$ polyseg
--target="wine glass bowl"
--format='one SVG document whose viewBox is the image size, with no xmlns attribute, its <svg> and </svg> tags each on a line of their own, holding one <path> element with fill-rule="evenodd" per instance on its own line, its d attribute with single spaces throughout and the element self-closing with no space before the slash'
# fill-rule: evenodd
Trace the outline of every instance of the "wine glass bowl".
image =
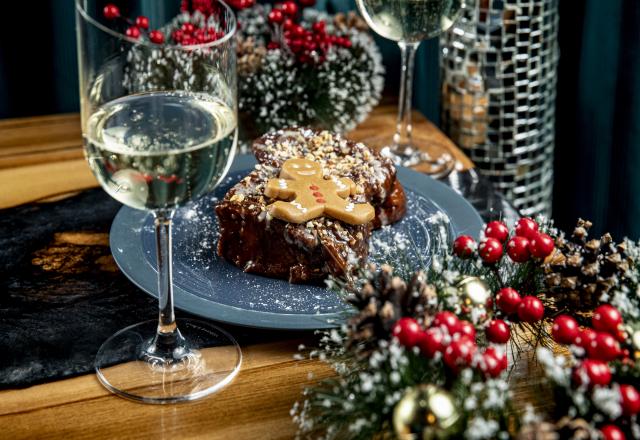
<svg viewBox="0 0 640 440">
<path fill-rule="evenodd" d="M 125 96 L 106 103 L 89 117 L 85 139 L 85 150 L 90 166 L 103 187 L 112 197 L 126 205 L 138 209 L 154 210 L 175 208 L 201 196 L 214 188 L 224 174 L 235 147 L 235 115 L 233 109 L 207 94 L 179 91 L 158 91 Z"/>
<path fill-rule="evenodd" d="M 367 24 L 377 33 L 383 37 L 398 42 L 418 42 L 438 36 L 444 31 L 451 27 L 460 14 L 462 5 L 461 0 L 357 0 L 358 6 Z"/>
<path fill-rule="evenodd" d="M 364 141 L 378 150 L 385 156 L 393 160 L 396 165 L 413 166 L 423 163 L 431 164 L 441 170 L 443 161 L 450 161 L 443 167 L 450 171 L 455 164 L 451 155 L 432 158 L 428 153 L 429 140 L 421 137 L 418 133 L 414 133 L 411 119 L 413 75 L 415 55 L 421 41 L 434 37 L 451 27 L 460 15 L 464 0 L 355 0 L 360 12 L 369 26 L 377 33 L 383 37 L 397 42 L 401 50 L 402 65 L 397 124 L 395 133 L 392 138 L 378 136 Z"/>
<path fill-rule="evenodd" d="M 80 80 L 81 122 L 86 158 L 97 180 L 110 196 L 131 208 L 149 211 L 154 216 L 159 306 L 158 320 L 141 322 L 119 331 L 104 343 L 97 353 L 95 366 L 99 380 L 112 392 L 134 400 L 152 403 L 170 403 L 197 399 L 220 389 L 238 373 L 242 357 L 238 344 L 227 332 L 208 322 L 188 319 L 176 323 L 173 300 L 172 251 L 171 226 L 175 210 L 213 190 L 226 174 L 234 157 L 237 141 L 237 115 L 235 34 L 236 24 L 234 12 L 222 0 L 198 1 L 198 10 L 180 11 L 180 2 L 173 0 L 153 1 L 136 0 L 117 3 L 94 0 L 76 0 L 76 15 Z M 203 28 L 203 39 L 176 41 L 172 33 L 187 26 Z M 137 26 L 147 21 L 152 27 Z"/>
</svg>

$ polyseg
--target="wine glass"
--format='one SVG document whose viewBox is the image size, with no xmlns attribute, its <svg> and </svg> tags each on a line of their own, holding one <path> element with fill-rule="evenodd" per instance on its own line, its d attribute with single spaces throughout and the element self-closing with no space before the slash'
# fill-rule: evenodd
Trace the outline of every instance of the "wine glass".
<svg viewBox="0 0 640 440">
<path fill-rule="evenodd" d="M 392 159 L 396 165 L 412 166 L 427 162 L 438 170 L 447 169 L 453 167 L 453 159 L 446 154 L 440 157 L 449 157 L 450 164 L 442 164 L 442 160 L 432 159 L 426 152 L 426 145 L 429 141 L 420 138 L 418 133 L 413 133 L 411 112 L 412 104 L 412 91 L 415 54 L 422 40 L 434 37 L 451 27 L 460 14 L 464 0 L 357 0 L 358 7 L 365 20 L 374 31 L 383 37 L 397 42 L 401 50 L 402 68 L 396 131 L 391 140 L 385 137 L 372 138 L 364 141 L 372 146 L 380 148 L 382 154 Z"/>
<path fill-rule="evenodd" d="M 235 37 L 236 23 L 233 11 L 222 0 L 198 1 L 199 13 L 182 14 L 178 0 L 124 1 L 115 4 L 97 0 L 76 0 L 77 47 L 80 77 L 81 120 L 85 154 L 94 175 L 107 193 L 129 207 L 149 211 L 154 217 L 158 282 L 159 318 L 130 326 L 116 333 L 104 343 L 97 353 L 95 367 L 99 379 L 110 391 L 127 398 L 150 403 L 168 403 L 198 399 L 222 388 L 238 373 L 242 358 L 239 346 L 227 332 L 208 322 L 184 319 L 177 325 L 174 312 L 172 265 L 172 218 L 177 208 L 211 191 L 227 173 L 235 152 L 237 140 L 237 114 Z M 172 35 L 172 29 L 188 26 L 205 28 L 202 38 L 183 39 L 180 45 Z"/>
</svg>

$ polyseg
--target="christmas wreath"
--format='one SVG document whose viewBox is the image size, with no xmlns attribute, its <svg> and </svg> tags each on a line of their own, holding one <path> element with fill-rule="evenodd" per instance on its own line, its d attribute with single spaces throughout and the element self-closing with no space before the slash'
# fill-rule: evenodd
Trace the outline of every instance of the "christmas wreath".
<svg viewBox="0 0 640 440">
<path fill-rule="evenodd" d="M 380 52 L 368 32 L 365 22 L 353 13 L 330 16 L 313 9 L 306 9 L 300 14 L 294 2 L 289 1 L 272 10 L 269 6 L 258 5 L 239 11 L 238 18 L 241 28 L 238 36 L 239 108 L 244 128 L 254 137 L 271 130 L 294 126 L 307 126 L 339 132 L 349 131 L 364 120 L 379 101 L 384 84 L 384 70 Z"/>
<path fill-rule="evenodd" d="M 463 438 L 472 439 L 514 438 L 525 439 L 639 439 L 638 415 L 640 411 L 640 298 L 638 290 L 640 252 L 637 244 L 627 240 L 616 245 L 609 234 L 589 240 L 590 223 L 581 219 L 572 234 L 566 237 L 545 221 L 522 218 L 511 231 L 502 222 L 489 222 L 478 245 L 470 236 L 459 236 L 443 254 L 435 255 L 427 268 L 396 255 L 397 266 L 367 267 L 356 282 L 330 282 L 354 308 L 343 327 L 322 333 L 319 348 L 308 354 L 331 364 L 337 376 L 305 390 L 304 399 L 291 410 L 301 437 L 348 439 L 383 438 L 419 439 Z M 536 414 L 531 407 L 512 398 L 513 388 L 518 382 L 513 367 L 536 347 L 537 362 L 530 367 L 542 370 L 546 389 L 556 408 L 546 413 Z M 441 216 L 431 220 L 441 224 L 439 242 L 447 242 L 448 220 Z"/>
</svg>

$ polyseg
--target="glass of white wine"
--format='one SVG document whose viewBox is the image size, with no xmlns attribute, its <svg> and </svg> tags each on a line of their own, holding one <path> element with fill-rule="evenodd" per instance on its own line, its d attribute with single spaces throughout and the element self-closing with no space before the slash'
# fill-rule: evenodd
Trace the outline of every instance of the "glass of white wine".
<svg viewBox="0 0 640 440">
<path fill-rule="evenodd" d="M 142 402 L 165 403 L 193 400 L 214 392 L 230 382 L 240 369 L 241 353 L 238 344 L 227 332 L 208 322 L 184 319 L 178 328 L 174 314 L 171 235 L 172 218 L 177 208 L 211 191 L 227 173 L 234 156 L 237 140 L 237 114 L 235 37 L 236 23 L 233 11 L 223 2 L 216 0 L 197 2 L 203 13 L 198 16 L 206 30 L 201 39 L 182 40 L 184 44 L 171 43 L 171 28 L 183 24 L 174 20 L 196 20 L 193 16 L 180 15 L 180 2 L 176 0 L 131 0 L 112 3 L 98 0 L 76 0 L 76 16 L 80 81 L 81 120 L 86 158 L 96 178 L 110 196 L 132 208 L 150 211 L 154 217 L 158 282 L 159 318 L 130 326 L 113 335 L 98 351 L 95 365 L 99 380 L 113 393 Z"/>
<path fill-rule="evenodd" d="M 392 139 L 379 137 L 367 140 L 368 144 L 381 149 L 382 154 L 390 158 L 398 165 L 411 166 L 433 161 L 426 152 L 428 145 L 419 145 L 426 142 L 418 137 L 413 132 L 411 113 L 412 105 L 412 93 L 415 53 L 422 41 L 437 36 L 451 27 L 460 14 L 463 6 L 463 0 L 357 0 L 358 7 L 367 24 L 378 34 L 385 38 L 398 42 L 401 52 L 402 68 L 396 131 Z"/>
</svg>

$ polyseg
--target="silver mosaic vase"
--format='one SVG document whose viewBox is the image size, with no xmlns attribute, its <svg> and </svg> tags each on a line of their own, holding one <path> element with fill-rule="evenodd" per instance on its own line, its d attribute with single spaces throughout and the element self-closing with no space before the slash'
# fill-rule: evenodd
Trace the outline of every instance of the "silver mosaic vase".
<svg viewBox="0 0 640 440">
<path fill-rule="evenodd" d="M 442 103 L 442 125 L 445 131 L 469 156 L 477 166 L 514 205 L 522 215 L 550 214 L 552 197 L 555 112 L 556 74 L 559 53 L 557 40 L 558 24 L 558 0 L 469 0 L 462 16 L 452 28 L 441 37 Z"/>
</svg>

